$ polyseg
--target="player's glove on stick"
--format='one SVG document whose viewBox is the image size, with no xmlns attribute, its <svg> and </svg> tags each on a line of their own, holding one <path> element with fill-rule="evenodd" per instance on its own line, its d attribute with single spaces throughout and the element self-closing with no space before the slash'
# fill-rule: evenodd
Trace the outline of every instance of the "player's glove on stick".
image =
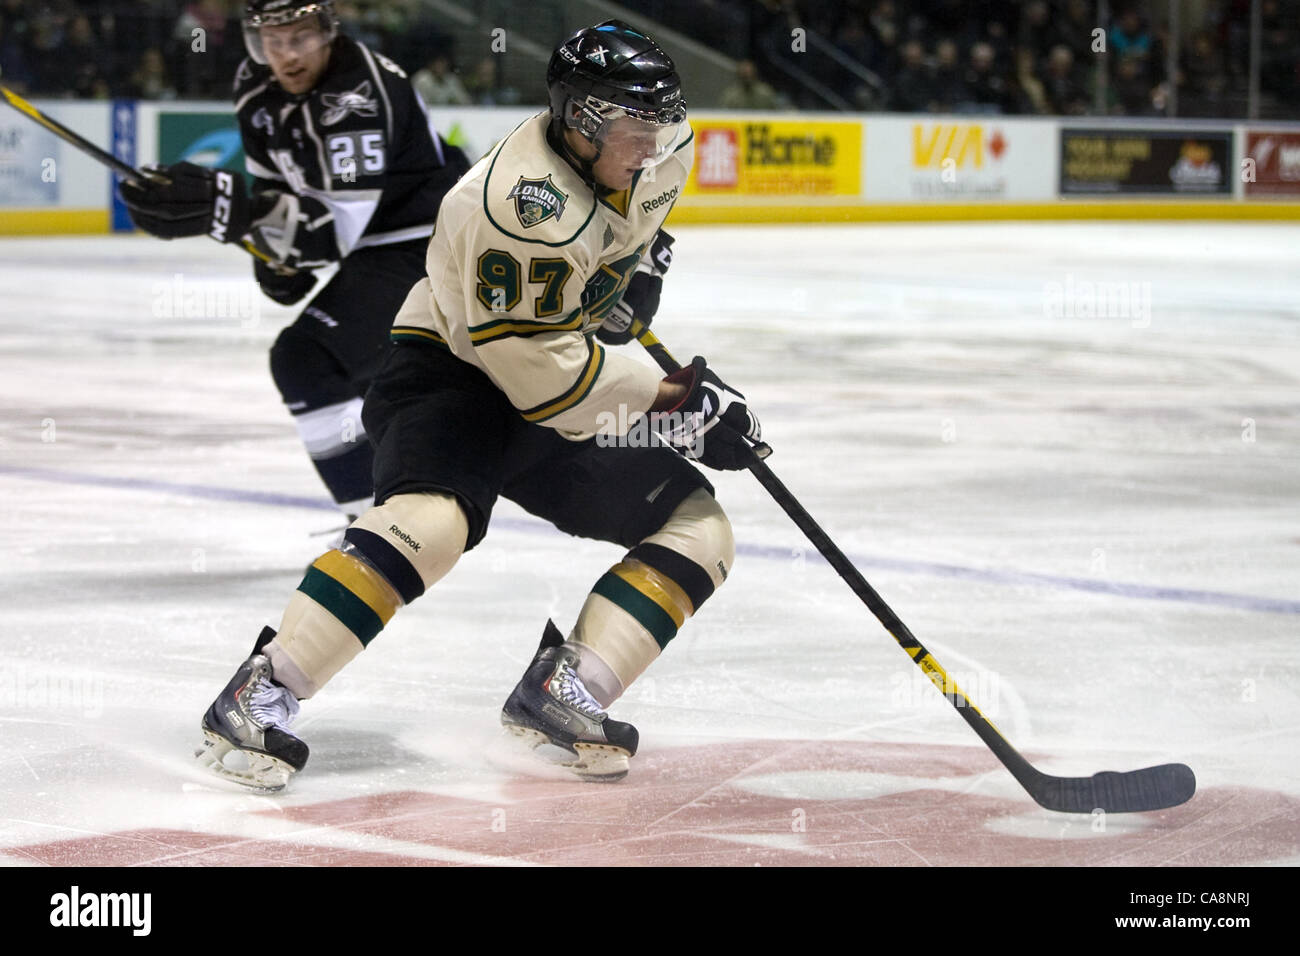
<svg viewBox="0 0 1300 956">
<path fill-rule="evenodd" d="M 141 229 L 157 237 L 169 240 L 205 234 L 221 242 L 239 242 L 249 227 L 249 206 L 245 183 L 242 175 L 227 170 L 211 169 L 188 162 L 181 162 L 167 166 L 146 168 L 147 182 L 140 184 L 125 181 L 120 184 L 120 192 L 134 223 Z"/>
<path fill-rule="evenodd" d="M 298 230 L 305 217 L 302 210 L 299 197 L 291 192 L 265 190 L 255 194 L 250 201 L 248 240 L 267 257 L 273 267 L 287 265 L 296 269 Z"/>
<path fill-rule="evenodd" d="M 259 260 L 254 259 L 255 277 L 263 293 L 276 302 L 285 305 L 292 305 L 298 302 L 314 288 L 316 280 L 313 272 L 305 269 L 286 274 L 271 267 Z"/>
<path fill-rule="evenodd" d="M 754 461 L 754 454 L 747 441 L 761 439 L 761 429 L 758 419 L 745 403 L 744 396 L 721 381 L 707 366 L 704 357 L 696 356 L 690 364 L 666 377 L 666 381 L 688 386 L 688 394 L 677 406 L 667 412 L 655 413 L 652 419 L 658 432 L 683 456 L 718 470 L 741 470 Z"/>
<path fill-rule="evenodd" d="M 657 234 L 647 255 L 643 257 L 618 303 L 610 310 L 596 334 L 601 341 L 613 345 L 627 344 L 633 337 L 629 329 L 634 318 L 649 327 L 659 305 L 664 275 L 671 264 L 673 238 L 661 229 Z"/>
</svg>

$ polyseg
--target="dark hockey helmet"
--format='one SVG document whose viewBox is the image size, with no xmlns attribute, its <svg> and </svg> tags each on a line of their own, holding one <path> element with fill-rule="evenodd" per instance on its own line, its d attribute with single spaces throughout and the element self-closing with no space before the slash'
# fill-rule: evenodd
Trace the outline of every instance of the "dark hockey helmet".
<svg viewBox="0 0 1300 956">
<path fill-rule="evenodd" d="M 255 62 L 265 65 L 267 61 L 261 31 L 262 27 L 277 26 L 314 21 L 319 27 L 320 38 L 311 41 L 318 46 L 330 44 L 338 34 L 338 19 L 333 6 L 333 0 L 319 0 L 315 3 L 302 0 L 248 0 L 242 22 L 243 36 L 248 53 Z"/>
<path fill-rule="evenodd" d="M 600 150 L 614 129 L 625 119 L 654 130 L 657 141 L 656 155 L 643 163 L 650 167 L 672 152 L 685 132 L 686 106 L 673 60 L 654 40 L 620 20 L 608 20 L 577 32 L 553 52 L 546 75 L 553 123 L 575 130 Z"/>
</svg>

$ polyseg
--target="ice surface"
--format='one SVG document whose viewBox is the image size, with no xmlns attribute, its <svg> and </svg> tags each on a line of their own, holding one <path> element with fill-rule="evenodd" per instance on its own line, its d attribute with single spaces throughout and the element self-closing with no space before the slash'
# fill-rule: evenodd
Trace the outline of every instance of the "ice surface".
<svg viewBox="0 0 1300 956">
<path fill-rule="evenodd" d="M 552 778 L 508 750 L 496 718 L 550 614 L 566 628 L 617 548 L 568 538 L 503 502 L 487 540 L 304 708 L 298 727 L 313 749 L 309 766 L 275 799 L 238 792 L 189 768 L 201 713 L 284 603 L 336 520 L 270 380 L 264 353 L 292 312 L 252 296 L 244 254 L 200 239 L 171 243 L 133 237 L 0 241 L 0 863 L 29 863 L 601 863 L 1210 864 L 1293 862 L 1300 857 L 1300 450 L 1300 227 L 1193 223 L 682 228 L 655 331 L 681 360 L 698 353 L 750 398 L 776 451 L 770 465 L 1006 736 L 1044 771 L 1074 775 L 1180 760 L 1196 769 L 1201 792 L 1177 810 L 1101 822 L 1040 812 L 747 473 L 714 476 L 740 542 L 734 575 L 613 711 L 641 728 L 643 748 L 624 783 L 601 786 Z M 213 296 L 188 317 L 185 295 Z"/>
</svg>

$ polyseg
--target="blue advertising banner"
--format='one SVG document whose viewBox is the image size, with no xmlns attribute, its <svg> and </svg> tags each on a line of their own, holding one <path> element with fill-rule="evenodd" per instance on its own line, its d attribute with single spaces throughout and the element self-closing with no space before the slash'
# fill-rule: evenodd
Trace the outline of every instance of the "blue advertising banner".
<svg viewBox="0 0 1300 956">
<path fill-rule="evenodd" d="M 112 104 L 112 152 L 114 156 L 132 166 L 136 166 L 137 142 L 137 117 L 136 100 L 114 100 Z M 117 190 L 117 175 L 109 172 L 111 220 L 111 229 L 115 232 L 130 232 L 135 228 Z"/>
</svg>

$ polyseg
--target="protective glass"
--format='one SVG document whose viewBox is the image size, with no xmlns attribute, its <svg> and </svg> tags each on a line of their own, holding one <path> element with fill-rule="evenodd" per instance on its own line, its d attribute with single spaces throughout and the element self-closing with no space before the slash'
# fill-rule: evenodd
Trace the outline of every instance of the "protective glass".
<svg viewBox="0 0 1300 956">
<path fill-rule="evenodd" d="M 256 63 L 268 65 L 268 51 L 279 60 L 292 56 L 308 57 L 333 42 L 337 34 L 335 19 L 324 4 L 308 4 L 279 14 L 260 16 L 254 14 L 243 21 L 243 36 L 248 53 Z"/>
<path fill-rule="evenodd" d="M 617 162 L 619 166 L 649 168 L 659 165 L 670 156 L 684 141 L 688 133 L 684 103 L 656 114 L 636 113 L 607 104 L 599 111 L 600 121 L 595 130 L 591 131 L 591 114 L 596 112 L 589 103 L 579 111 L 577 126 L 599 150 L 601 155 Z"/>
</svg>

